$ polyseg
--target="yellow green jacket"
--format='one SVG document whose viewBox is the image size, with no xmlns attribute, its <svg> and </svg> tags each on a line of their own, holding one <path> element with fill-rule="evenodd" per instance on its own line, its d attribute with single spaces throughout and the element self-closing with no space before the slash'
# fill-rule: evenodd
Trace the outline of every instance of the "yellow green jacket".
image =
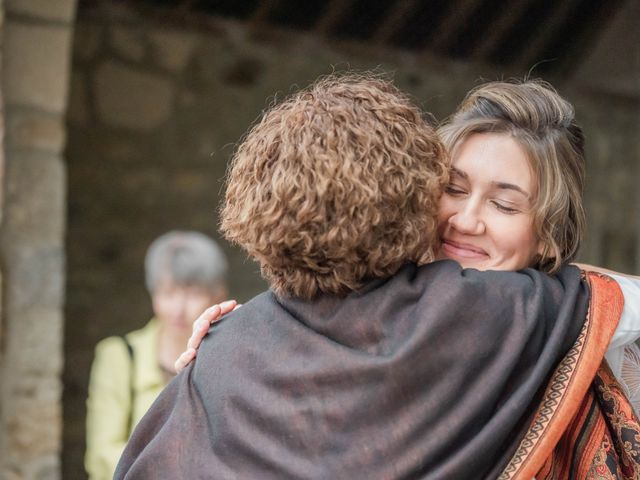
<svg viewBox="0 0 640 480">
<path fill-rule="evenodd" d="M 115 468 L 129 436 L 128 424 L 131 419 L 132 430 L 165 386 L 162 373 L 157 363 L 158 321 L 153 318 L 146 326 L 139 330 L 128 333 L 126 337 L 134 353 L 133 369 L 129 352 L 122 337 L 110 337 L 98 342 L 90 376 L 87 404 L 87 446 L 85 458 L 85 467 L 91 480 L 112 479 Z M 131 397 L 131 389 L 132 385 L 135 393 L 132 406 Z"/>
</svg>

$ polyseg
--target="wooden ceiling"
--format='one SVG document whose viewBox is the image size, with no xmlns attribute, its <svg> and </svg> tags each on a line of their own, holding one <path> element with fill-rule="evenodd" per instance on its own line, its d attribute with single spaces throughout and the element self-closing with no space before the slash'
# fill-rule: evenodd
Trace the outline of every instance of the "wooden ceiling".
<svg viewBox="0 0 640 480">
<path fill-rule="evenodd" d="M 444 57 L 503 66 L 509 71 L 526 71 L 537 64 L 536 71 L 540 73 L 561 74 L 572 70 L 584 57 L 613 14 L 628 0 L 270 0 L 111 0 L 112 3 L 123 3 L 139 9 L 145 13 L 172 17 L 174 22 L 210 25 L 205 19 L 230 18 L 249 23 L 252 27 L 299 30 L 313 33 L 332 40 L 342 39 L 359 42 L 374 47 L 387 47 L 404 49 L 417 53 L 427 53 Z M 102 0 L 80 0 L 80 8 L 92 8 Z"/>
</svg>

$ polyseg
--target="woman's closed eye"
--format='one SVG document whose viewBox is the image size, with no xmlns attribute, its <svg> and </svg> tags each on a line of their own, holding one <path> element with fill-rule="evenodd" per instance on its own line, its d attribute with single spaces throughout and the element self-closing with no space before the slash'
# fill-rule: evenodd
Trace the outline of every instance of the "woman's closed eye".
<svg viewBox="0 0 640 480">
<path fill-rule="evenodd" d="M 520 210 L 503 202 L 492 200 L 491 202 L 500 212 L 511 215 L 515 214 L 520 213 Z"/>
<path fill-rule="evenodd" d="M 447 194 L 455 196 L 458 195 L 462 195 L 466 193 L 466 190 L 460 186 L 455 184 L 450 184 L 446 186 L 444 190 Z"/>
</svg>

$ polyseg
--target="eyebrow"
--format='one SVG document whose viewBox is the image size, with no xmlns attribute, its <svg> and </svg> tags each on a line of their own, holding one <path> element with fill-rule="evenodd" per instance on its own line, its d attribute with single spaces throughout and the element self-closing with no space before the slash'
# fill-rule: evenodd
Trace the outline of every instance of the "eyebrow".
<svg viewBox="0 0 640 480">
<path fill-rule="evenodd" d="M 492 182 L 492 185 L 500 189 L 512 190 L 520 193 L 530 200 L 530 194 L 517 185 L 511 183 L 503 182 Z M 461 177 L 466 180 L 470 179 L 467 173 L 455 167 L 451 167 L 452 173 Z"/>
<path fill-rule="evenodd" d="M 492 182 L 497 188 L 502 189 L 512 190 L 520 193 L 523 195 L 528 199 L 530 199 L 530 195 L 525 191 L 517 185 L 503 182 Z"/>
</svg>

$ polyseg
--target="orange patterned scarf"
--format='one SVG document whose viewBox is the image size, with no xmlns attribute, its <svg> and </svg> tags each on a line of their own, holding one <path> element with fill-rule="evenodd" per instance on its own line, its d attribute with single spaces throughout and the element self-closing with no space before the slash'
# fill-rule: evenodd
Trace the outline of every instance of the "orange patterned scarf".
<svg viewBox="0 0 640 480">
<path fill-rule="evenodd" d="M 574 345 L 552 375 L 535 416 L 519 447 L 501 476 L 500 480 L 537 478 L 537 480 L 586 479 L 640 479 L 640 423 L 622 389 L 603 358 L 622 312 L 623 298 L 618 284 L 608 277 L 590 272 L 585 275 L 591 290 L 589 314 L 581 332 Z"/>
</svg>

